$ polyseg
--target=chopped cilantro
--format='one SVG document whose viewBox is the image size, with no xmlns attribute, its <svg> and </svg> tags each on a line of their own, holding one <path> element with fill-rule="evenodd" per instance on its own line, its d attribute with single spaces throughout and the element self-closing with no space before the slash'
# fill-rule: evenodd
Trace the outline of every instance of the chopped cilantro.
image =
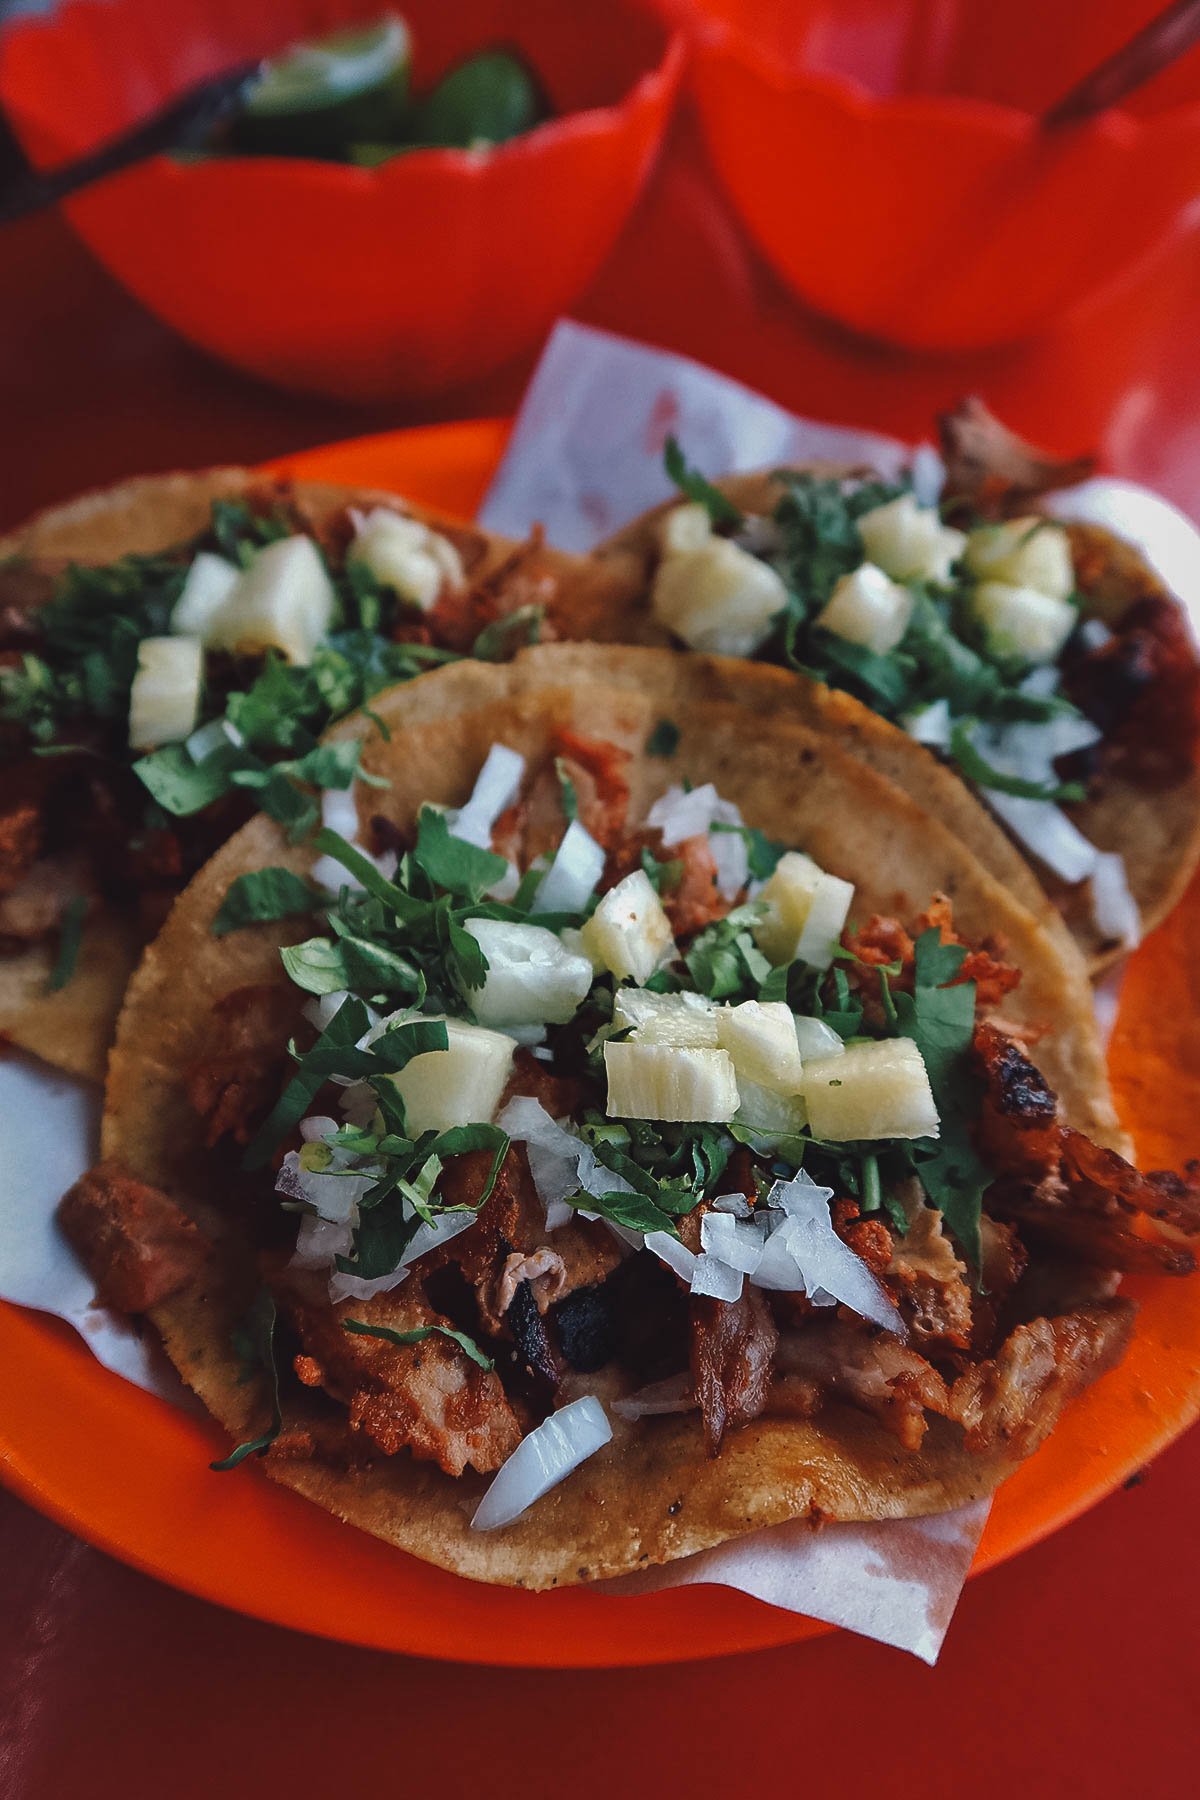
<svg viewBox="0 0 1200 1800">
<path fill-rule="evenodd" d="M 86 896 L 76 894 L 66 903 L 60 924 L 58 947 L 54 963 L 46 984 L 49 992 L 59 991 L 69 983 L 75 972 L 81 947 L 88 902 Z"/>
<path fill-rule="evenodd" d="M 403 1331 L 384 1326 L 374 1325 L 360 1320 L 342 1319 L 343 1329 L 353 1334 L 377 1338 L 399 1347 L 405 1347 L 423 1342 L 433 1335 L 440 1335 L 452 1341 L 476 1364 L 485 1371 L 494 1370 L 494 1362 L 486 1356 L 474 1339 L 465 1333 L 439 1324 L 418 1327 Z"/>
<path fill-rule="evenodd" d="M 221 935 L 254 923 L 266 922 L 313 912 L 323 903 L 308 883 L 289 870 L 276 866 L 244 873 L 231 883 L 211 926 L 213 935 Z"/>
<path fill-rule="evenodd" d="M 234 1335 L 234 1345 L 241 1353 L 245 1369 L 244 1380 L 255 1368 L 266 1376 L 271 1399 L 271 1418 L 266 1430 L 255 1438 L 241 1442 L 228 1456 L 209 1465 L 214 1471 L 225 1472 L 235 1468 L 250 1455 L 265 1453 L 282 1428 L 279 1376 L 275 1353 L 276 1305 L 273 1296 L 264 1288 L 258 1294 L 241 1326 Z"/>
<path fill-rule="evenodd" d="M 676 438 L 672 435 L 667 438 L 664 450 L 664 466 L 667 476 L 688 499 L 703 506 L 707 511 L 714 526 L 736 530 L 743 522 L 743 515 L 733 502 L 718 488 L 688 463 Z"/>
</svg>

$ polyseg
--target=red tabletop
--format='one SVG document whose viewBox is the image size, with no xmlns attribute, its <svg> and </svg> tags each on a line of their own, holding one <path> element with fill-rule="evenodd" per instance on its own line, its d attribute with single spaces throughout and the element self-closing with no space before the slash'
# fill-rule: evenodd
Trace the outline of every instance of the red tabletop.
<svg viewBox="0 0 1200 1800">
<path fill-rule="evenodd" d="M 1011 1795 L 1019 1781 L 1035 1794 L 1172 1795 L 1186 1791 L 1200 1738 L 1195 1702 L 1200 1586 L 1193 1546 L 1200 1435 L 1193 1431 L 1137 1483 L 1023 1558 L 969 1585 L 937 1672 L 845 1635 L 741 1659 L 650 1671 L 546 1674 L 452 1668 L 339 1647 L 250 1622 L 159 1587 L 85 1547 L 0 1492 L 0 1793 L 4 1800 L 208 1798 L 223 1785 L 307 1795 L 336 1790 L 443 1795 L 649 1797 L 665 1790 L 743 1796 L 765 1787 L 838 1794 Z M 861 344 L 806 316 L 753 257 L 713 188 L 688 121 L 680 122 L 654 184 L 579 316 L 691 353 L 753 383 L 801 412 L 918 436 L 936 408 L 974 387 L 1017 427 L 1063 451 L 1098 445 L 1110 469 L 1152 483 L 1193 513 L 1200 513 L 1200 335 L 1196 334 L 1200 243 L 1179 246 L 1133 287 L 1047 342 L 981 358 L 921 361 Z M 52 218 L 0 232 L 0 408 L 4 442 L 0 529 L 46 501 L 131 472 L 217 461 L 251 462 L 345 435 L 511 407 L 527 370 L 514 369 L 433 409 L 353 409 L 260 388 L 189 351 L 119 293 Z"/>
</svg>

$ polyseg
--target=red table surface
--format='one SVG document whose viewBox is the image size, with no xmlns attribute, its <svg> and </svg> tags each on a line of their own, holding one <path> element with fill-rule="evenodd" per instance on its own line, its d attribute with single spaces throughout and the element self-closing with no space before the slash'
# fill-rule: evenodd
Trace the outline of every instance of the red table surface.
<svg viewBox="0 0 1200 1800">
<path fill-rule="evenodd" d="M 571 1796 L 786 1793 L 969 1795 L 1173 1795 L 1189 1790 L 1200 1736 L 1196 1705 L 1200 1585 L 1194 1539 L 1200 1433 L 1192 1431 L 1149 1474 L 1046 1543 L 968 1586 L 937 1671 L 844 1634 L 746 1658 L 656 1670 L 550 1674 L 447 1667 L 322 1643 L 243 1619 L 160 1587 L 86 1547 L 0 1492 L 0 1796 L 7 1800 L 210 1798 L 226 1780 L 242 1791 Z M 1109 469 L 1154 484 L 1189 511 L 1200 512 L 1200 242 L 1178 246 L 1131 288 L 1047 342 L 970 359 L 918 360 L 857 342 L 804 314 L 757 261 L 719 198 L 688 119 L 682 119 L 639 211 L 578 316 L 698 356 L 808 414 L 919 436 L 936 408 L 975 388 L 1017 427 L 1063 451 L 1098 446 Z M 520 367 L 421 412 L 393 406 L 359 410 L 259 387 L 191 352 L 118 291 L 51 217 L 0 231 L 0 530 L 39 505 L 128 473 L 218 461 L 251 462 L 342 436 L 512 407 L 528 370 Z"/>
</svg>

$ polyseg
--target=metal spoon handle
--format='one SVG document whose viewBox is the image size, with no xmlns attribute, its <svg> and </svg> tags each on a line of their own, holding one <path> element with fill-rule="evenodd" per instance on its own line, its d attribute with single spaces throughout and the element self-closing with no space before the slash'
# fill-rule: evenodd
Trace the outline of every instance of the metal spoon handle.
<svg viewBox="0 0 1200 1800">
<path fill-rule="evenodd" d="M 1041 116 L 1041 130 L 1052 132 L 1081 122 L 1111 107 L 1183 56 L 1200 38 L 1200 0 L 1173 0 L 1172 4 L 1090 72 Z"/>
</svg>

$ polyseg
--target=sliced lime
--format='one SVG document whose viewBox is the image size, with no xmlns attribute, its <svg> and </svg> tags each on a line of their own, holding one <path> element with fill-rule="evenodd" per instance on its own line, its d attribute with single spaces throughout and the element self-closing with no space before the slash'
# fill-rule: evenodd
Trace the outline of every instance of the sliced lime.
<svg viewBox="0 0 1200 1800">
<path fill-rule="evenodd" d="M 349 141 L 382 141 L 401 133 L 407 100 L 411 53 L 409 31 L 400 16 L 388 15 L 369 27 L 339 31 L 319 40 L 296 45 L 268 63 L 261 78 L 251 88 L 234 134 L 240 148 L 287 155 L 339 155 Z"/>
<path fill-rule="evenodd" d="M 413 107 L 409 133 L 416 144 L 445 147 L 462 147 L 503 142 L 531 129 L 546 114 L 538 86 L 530 69 L 517 55 L 505 50 L 489 50 L 472 57 L 447 74 L 437 86 Z"/>
</svg>

